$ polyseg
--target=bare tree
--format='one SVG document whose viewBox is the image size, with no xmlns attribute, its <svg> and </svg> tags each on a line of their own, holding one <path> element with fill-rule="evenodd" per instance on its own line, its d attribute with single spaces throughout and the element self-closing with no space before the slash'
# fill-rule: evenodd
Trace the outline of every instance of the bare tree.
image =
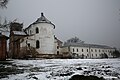
<svg viewBox="0 0 120 80">
<path fill-rule="evenodd" d="M 7 8 L 7 6 L 6 6 L 9 0 L 0 0 L 0 8 Z"/>
<path fill-rule="evenodd" d="M 0 31 L 4 30 L 5 31 L 9 31 L 9 29 L 10 21 L 9 23 L 6 19 L 6 17 L 2 23 L 2 19 L 0 17 Z"/>
<path fill-rule="evenodd" d="M 5 30 L 3 31 L 8 31 L 8 27 L 9 28 L 8 26 L 9 24 L 6 19 L 6 17 L 4 20 L 2 24 L 2 18 L 0 16 L 0 31 Z M 3 8 L 1 9 L 6 8 L 8 7 L 6 6 L 9 0 L 0 0 L 0 8 Z"/>
</svg>

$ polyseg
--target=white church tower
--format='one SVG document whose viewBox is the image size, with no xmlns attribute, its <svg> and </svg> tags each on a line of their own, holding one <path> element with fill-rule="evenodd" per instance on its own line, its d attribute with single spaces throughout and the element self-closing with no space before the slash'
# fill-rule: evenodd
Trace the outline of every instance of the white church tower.
<svg viewBox="0 0 120 80">
<path fill-rule="evenodd" d="M 41 17 L 39 18 L 33 23 L 28 27 L 25 29 L 26 33 L 30 36 L 25 39 L 27 40 L 23 42 L 26 42 L 23 44 L 22 45 L 22 46 L 26 43 L 28 46 L 32 46 L 32 47 L 36 48 L 37 52 L 40 54 L 54 54 L 55 50 L 55 43 L 53 42 L 55 42 L 54 38 L 54 34 L 53 30 L 55 29 L 55 25 L 45 17 L 43 13 L 41 13 Z"/>
</svg>

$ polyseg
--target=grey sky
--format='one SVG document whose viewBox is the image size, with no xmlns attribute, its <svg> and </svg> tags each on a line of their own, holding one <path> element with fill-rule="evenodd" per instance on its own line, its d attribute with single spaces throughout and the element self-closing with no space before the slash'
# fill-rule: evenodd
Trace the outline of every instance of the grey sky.
<svg viewBox="0 0 120 80">
<path fill-rule="evenodd" d="M 17 18 L 19 22 L 24 22 L 24 28 L 26 27 L 33 22 L 39 17 L 40 17 L 40 13 L 43 12 L 46 17 L 56 25 L 55 33 L 57 37 L 63 41 L 75 36 L 79 37 L 80 39 L 88 43 L 92 43 L 109 45 L 111 46 L 120 48 L 120 14 L 120 0 L 10 0 L 7 6 L 9 7 L 6 9 L 0 10 L 0 15 L 2 18 L 6 18 L 5 17 L 9 20 L 13 20 Z"/>
</svg>

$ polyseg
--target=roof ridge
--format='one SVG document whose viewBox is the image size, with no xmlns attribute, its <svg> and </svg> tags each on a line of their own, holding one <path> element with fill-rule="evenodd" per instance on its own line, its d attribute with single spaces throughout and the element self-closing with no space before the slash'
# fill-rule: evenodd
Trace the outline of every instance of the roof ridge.
<svg viewBox="0 0 120 80">
<path fill-rule="evenodd" d="M 45 17 L 43 13 L 41 13 L 41 17 L 36 20 L 35 23 L 43 22 L 50 23 L 52 22 L 50 21 Z"/>
</svg>

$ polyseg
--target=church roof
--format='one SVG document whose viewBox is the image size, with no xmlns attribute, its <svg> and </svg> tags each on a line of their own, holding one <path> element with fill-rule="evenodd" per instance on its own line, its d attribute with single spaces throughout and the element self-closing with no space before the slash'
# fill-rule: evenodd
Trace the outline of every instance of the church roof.
<svg viewBox="0 0 120 80">
<path fill-rule="evenodd" d="M 20 36 L 24 35 L 28 35 L 24 32 L 22 31 L 13 31 L 14 35 L 22 35 Z"/>
<path fill-rule="evenodd" d="M 65 43 L 63 47 L 71 46 L 74 47 L 82 47 L 95 48 L 99 48 L 108 49 L 112 49 L 112 47 L 104 45 L 92 44 L 80 43 L 67 43 L 66 45 Z"/>
<path fill-rule="evenodd" d="M 43 15 L 45 14 L 41 13 L 41 17 L 37 19 L 36 23 L 44 22 L 48 23 L 52 23 Z"/>
<path fill-rule="evenodd" d="M 36 20 L 33 24 L 42 23 L 48 23 L 53 25 L 55 29 L 55 25 L 52 23 L 50 22 L 52 21 L 50 21 L 45 17 L 43 13 L 41 13 L 41 17 Z"/>
<path fill-rule="evenodd" d="M 55 30 L 55 25 L 45 17 L 43 13 L 41 13 L 41 17 L 37 19 L 34 23 L 30 24 L 25 30 L 31 27 L 32 25 L 40 23 L 45 23 L 52 24 L 54 27 Z"/>
</svg>

